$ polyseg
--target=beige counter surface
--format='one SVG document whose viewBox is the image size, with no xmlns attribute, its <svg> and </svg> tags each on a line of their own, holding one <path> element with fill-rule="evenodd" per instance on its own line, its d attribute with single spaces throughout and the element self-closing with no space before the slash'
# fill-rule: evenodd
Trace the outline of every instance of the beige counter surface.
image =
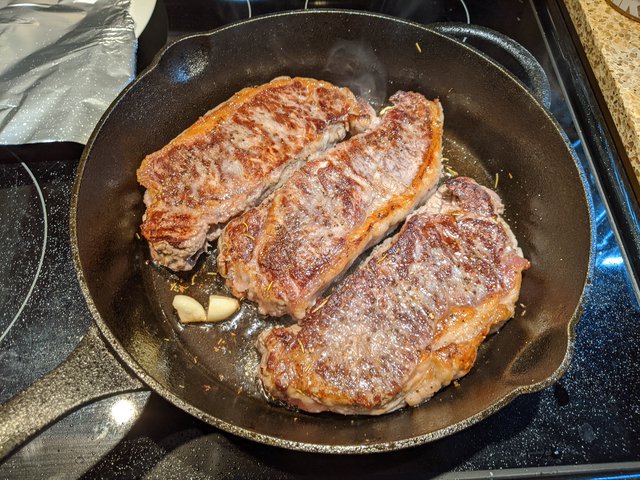
<svg viewBox="0 0 640 480">
<path fill-rule="evenodd" d="M 626 17 L 612 8 L 603 0 L 564 0 L 609 109 L 637 177 L 640 179 L 640 23 Z"/>
</svg>

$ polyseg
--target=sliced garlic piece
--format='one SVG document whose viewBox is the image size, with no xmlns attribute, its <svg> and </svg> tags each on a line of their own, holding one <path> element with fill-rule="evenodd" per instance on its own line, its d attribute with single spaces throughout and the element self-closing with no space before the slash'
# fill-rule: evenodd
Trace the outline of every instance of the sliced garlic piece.
<svg viewBox="0 0 640 480">
<path fill-rule="evenodd" d="M 178 314 L 180 321 L 184 323 L 207 322 L 207 316 L 204 308 L 198 301 L 191 297 L 186 295 L 175 295 L 172 304 Z"/>
<path fill-rule="evenodd" d="M 217 322 L 228 318 L 240 308 L 240 304 L 238 300 L 234 298 L 217 295 L 210 295 L 207 316 L 207 320 L 213 322 Z"/>
</svg>

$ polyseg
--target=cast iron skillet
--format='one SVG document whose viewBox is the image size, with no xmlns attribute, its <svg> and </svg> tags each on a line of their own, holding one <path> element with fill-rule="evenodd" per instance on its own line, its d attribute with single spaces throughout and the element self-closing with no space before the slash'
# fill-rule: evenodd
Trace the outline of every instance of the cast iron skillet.
<svg viewBox="0 0 640 480">
<path fill-rule="evenodd" d="M 344 11 L 307 11 L 272 15 L 245 21 L 208 33 L 187 37 L 168 48 L 112 105 L 95 130 L 83 154 L 72 202 L 71 235 L 79 281 L 96 324 L 64 365 L 0 408 L 1 454 L 5 454 L 52 420 L 87 400 L 120 391 L 143 388 L 142 382 L 178 407 L 223 430 L 264 443 L 300 450 L 339 453 L 361 453 L 398 449 L 434 440 L 476 423 L 521 394 L 545 388 L 564 373 L 570 359 L 583 291 L 590 273 L 592 242 L 589 199 L 583 186 L 583 176 L 557 124 L 535 98 L 509 73 L 476 51 L 428 27 L 381 15 Z M 214 275 L 215 251 L 200 260 L 193 274 L 178 276 L 149 264 L 146 246 L 135 236 L 143 214 L 142 193 L 134 174 L 143 156 L 161 147 L 206 111 L 241 89 L 285 74 L 308 76 L 350 85 L 376 102 L 403 88 L 441 99 L 445 113 L 445 154 L 452 169 L 493 187 L 498 173 L 498 190 L 507 207 L 506 215 L 532 267 L 525 273 L 518 315 L 482 346 L 476 366 L 457 388 L 447 388 L 426 404 L 379 417 L 347 417 L 331 414 L 306 414 L 266 401 L 254 380 L 257 356 L 252 345 L 258 331 L 271 324 L 246 303 L 237 317 L 216 326 L 180 328 L 170 305 L 175 290 L 185 287 L 187 293 L 203 301 L 208 293 L 222 290 L 220 278 Z M 439 28 L 447 33 L 488 35 L 486 29 Z M 544 82 L 539 77 L 532 83 L 544 102 Z"/>
</svg>

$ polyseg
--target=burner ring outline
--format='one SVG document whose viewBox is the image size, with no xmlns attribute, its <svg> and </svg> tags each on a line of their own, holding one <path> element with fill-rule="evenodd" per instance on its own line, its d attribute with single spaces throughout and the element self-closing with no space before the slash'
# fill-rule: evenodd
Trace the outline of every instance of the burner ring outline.
<svg viewBox="0 0 640 480">
<path fill-rule="evenodd" d="M 48 233 L 48 218 L 46 206 L 43 193 L 37 180 L 33 173 L 25 163 L 21 161 L 20 163 L 32 180 L 36 189 L 40 202 L 43 214 L 43 239 L 40 257 L 34 277 L 26 296 L 17 312 L 5 330 L 0 337 L 0 343 L 1 343 L 17 321 L 30 298 L 32 294 L 40 274 L 43 263 L 47 245 Z M 16 155 L 11 152 L 13 156 L 19 159 Z"/>
</svg>

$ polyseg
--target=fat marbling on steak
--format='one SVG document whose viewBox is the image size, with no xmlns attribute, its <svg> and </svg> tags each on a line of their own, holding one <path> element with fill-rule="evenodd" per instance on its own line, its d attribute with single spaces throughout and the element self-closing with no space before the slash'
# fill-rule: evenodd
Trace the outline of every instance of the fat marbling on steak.
<svg viewBox="0 0 640 480">
<path fill-rule="evenodd" d="M 148 240 L 153 260 L 173 270 L 190 270 L 208 241 L 217 238 L 226 221 L 252 206 L 256 205 L 310 155 L 344 138 L 349 130 L 362 131 L 375 119 L 375 112 L 367 103 L 357 99 L 350 90 L 314 79 L 279 77 L 264 85 L 243 89 L 228 100 L 210 111 L 160 150 L 147 156 L 137 172 L 139 183 L 147 189 L 143 199 L 147 207 L 141 228 L 143 236 Z"/>
<path fill-rule="evenodd" d="M 381 244 L 361 266 L 333 291 L 326 304 L 298 325 L 267 330 L 259 337 L 258 348 L 262 355 L 259 374 L 265 389 L 272 396 L 309 412 L 332 411 L 344 414 L 381 414 L 409 405 L 417 405 L 454 380 L 466 374 L 474 364 L 478 348 L 488 333 L 513 316 L 521 284 L 521 272 L 529 266 L 508 226 L 500 216 L 504 208 L 497 195 L 468 178 L 459 177 L 445 183 L 423 207 L 410 216 L 398 234 Z"/>
<path fill-rule="evenodd" d="M 437 100 L 431 102 L 417 92 L 398 92 L 389 99 L 394 105 L 370 129 L 310 158 L 306 164 L 292 175 L 284 185 L 260 205 L 231 221 L 219 239 L 218 266 L 233 294 L 257 302 L 261 312 L 271 315 L 290 314 L 299 320 L 312 308 L 317 298 L 366 249 L 376 243 L 434 190 L 440 176 L 443 122 L 442 108 Z"/>
</svg>

